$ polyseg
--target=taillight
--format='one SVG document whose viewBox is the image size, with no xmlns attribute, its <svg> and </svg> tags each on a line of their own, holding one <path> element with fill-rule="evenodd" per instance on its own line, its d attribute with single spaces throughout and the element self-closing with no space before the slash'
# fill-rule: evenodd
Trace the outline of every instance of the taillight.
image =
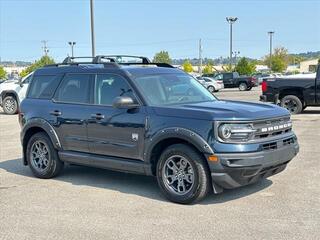
<svg viewBox="0 0 320 240">
<path fill-rule="evenodd" d="M 261 86 L 262 90 L 262 92 L 266 92 L 267 90 L 267 86 L 268 88 L 267 83 L 267 81 L 263 81 Z"/>
</svg>

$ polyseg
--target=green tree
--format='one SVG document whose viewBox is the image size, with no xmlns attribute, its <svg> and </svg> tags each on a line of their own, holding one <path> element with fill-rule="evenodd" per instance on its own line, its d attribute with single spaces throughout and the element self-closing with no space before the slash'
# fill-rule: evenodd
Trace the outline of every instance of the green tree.
<svg viewBox="0 0 320 240">
<path fill-rule="evenodd" d="M 3 67 L 1 65 L 0 67 L 0 79 L 5 79 L 7 74 Z"/>
<path fill-rule="evenodd" d="M 235 67 L 235 71 L 236 71 L 241 75 L 250 75 L 254 73 L 255 69 L 255 64 L 251 62 L 250 62 L 244 57 L 242 57 Z"/>
<path fill-rule="evenodd" d="M 170 57 L 168 52 L 166 51 L 161 51 L 157 53 L 156 53 L 153 59 L 153 62 L 160 63 L 166 63 L 171 64 L 172 61 Z"/>
<path fill-rule="evenodd" d="M 269 55 L 265 57 L 265 64 L 270 65 L 270 61 L 271 63 L 271 70 L 274 72 L 281 72 L 285 71 L 287 67 L 290 60 L 287 49 L 283 47 L 279 47 L 274 49 L 274 52 L 271 58 L 271 60 Z"/>
<path fill-rule="evenodd" d="M 281 72 L 285 71 L 287 67 L 287 63 L 279 56 L 273 56 L 271 59 L 271 70 L 274 72 Z"/>
<path fill-rule="evenodd" d="M 23 77 L 36 70 L 37 69 L 49 64 L 54 64 L 55 62 L 51 57 L 47 56 L 43 56 L 38 60 L 36 61 L 31 65 L 25 69 L 20 73 L 20 76 Z"/>
<path fill-rule="evenodd" d="M 207 64 L 205 66 L 203 70 L 204 75 L 205 74 L 209 74 L 214 72 L 213 65 L 213 61 L 211 60 L 209 60 Z"/>
<path fill-rule="evenodd" d="M 182 67 L 183 65 L 183 70 L 188 73 L 193 72 L 193 68 L 192 65 L 189 60 L 187 60 L 183 63 Z"/>
</svg>

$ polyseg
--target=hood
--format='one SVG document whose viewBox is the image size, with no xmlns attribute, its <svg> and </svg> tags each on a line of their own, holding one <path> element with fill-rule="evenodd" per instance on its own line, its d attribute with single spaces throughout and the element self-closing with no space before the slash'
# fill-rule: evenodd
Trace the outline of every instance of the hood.
<svg viewBox="0 0 320 240">
<path fill-rule="evenodd" d="M 0 92 L 6 90 L 13 90 L 17 88 L 17 86 L 19 86 L 18 82 L 17 81 L 13 81 L 9 80 L 11 81 L 6 81 L 1 84 L 0 87 Z"/>
<path fill-rule="evenodd" d="M 287 110 L 278 106 L 271 104 L 258 103 L 237 101 L 217 101 L 213 102 L 205 102 L 189 104 L 178 105 L 167 107 L 155 107 L 154 109 L 156 114 L 163 116 L 189 118 L 207 120 L 250 120 L 266 119 L 286 116 L 290 115 Z"/>
</svg>

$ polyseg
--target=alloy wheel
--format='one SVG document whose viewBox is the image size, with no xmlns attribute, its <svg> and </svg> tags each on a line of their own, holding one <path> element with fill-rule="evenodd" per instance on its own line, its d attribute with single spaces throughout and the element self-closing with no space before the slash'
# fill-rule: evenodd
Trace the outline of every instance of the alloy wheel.
<svg viewBox="0 0 320 240">
<path fill-rule="evenodd" d="M 33 143 L 31 147 L 30 157 L 32 166 L 38 171 L 41 172 L 43 172 L 48 168 L 50 159 L 50 153 L 49 153 L 47 144 L 42 141 L 38 140 Z"/>
<path fill-rule="evenodd" d="M 4 104 L 4 108 L 6 109 L 6 112 L 11 113 L 13 113 L 15 111 L 16 107 L 16 101 L 13 99 L 7 99 Z"/>
<path fill-rule="evenodd" d="M 296 101 L 292 99 L 289 99 L 285 100 L 283 104 L 284 108 L 285 108 L 291 113 L 295 113 L 297 111 L 298 107 L 298 105 Z"/>
<path fill-rule="evenodd" d="M 164 183 L 165 187 L 171 192 L 175 194 L 182 195 L 183 195 L 189 192 L 192 188 L 194 184 L 195 179 L 194 178 L 194 170 L 190 162 L 184 157 L 180 155 L 174 155 L 167 159 L 162 170 L 162 176 Z"/>
</svg>

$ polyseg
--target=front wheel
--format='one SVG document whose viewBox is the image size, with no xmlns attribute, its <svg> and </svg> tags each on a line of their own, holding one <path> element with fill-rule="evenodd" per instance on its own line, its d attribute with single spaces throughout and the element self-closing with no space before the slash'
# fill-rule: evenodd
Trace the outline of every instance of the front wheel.
<svg viewBox="0 0 320 240">
<path fill-rule="evenodd" d="M 16 99 L 12 96 L 8 96 L 4 98 L 3 103 L 3 109 L 6 114 L 11 115 L 16 114 L 18 109 L 18 103 Z"/>
<path fill-rule="evenodd" d="M 182 144 L 175 144 L 168 147 L 161 155 L 157 165 L 157 178 L 159 186 L 166 198 L 167 198 L 171 201 L 178 203 L 186 204 L 199 201 L 205 197 L 211 188 L 210 178 L 208 168 L 201 155 L 192 148 Z"/>
<path fill-rule="evenodd" d="M 303 105 L 301 100 L 296 96 L 292 95 L 287 95 L 281 99 L 281 106 L 285 108 L 292 114 L 296 114 L 301 113 L 303 109 Z"/>
<path fill-rule="evenodd" d="M 245 91 L 249 88 L 248 87 L 246 83 L 240 83 L 239 86 L 239 90 L 241 91 Z"/>
</svg>

